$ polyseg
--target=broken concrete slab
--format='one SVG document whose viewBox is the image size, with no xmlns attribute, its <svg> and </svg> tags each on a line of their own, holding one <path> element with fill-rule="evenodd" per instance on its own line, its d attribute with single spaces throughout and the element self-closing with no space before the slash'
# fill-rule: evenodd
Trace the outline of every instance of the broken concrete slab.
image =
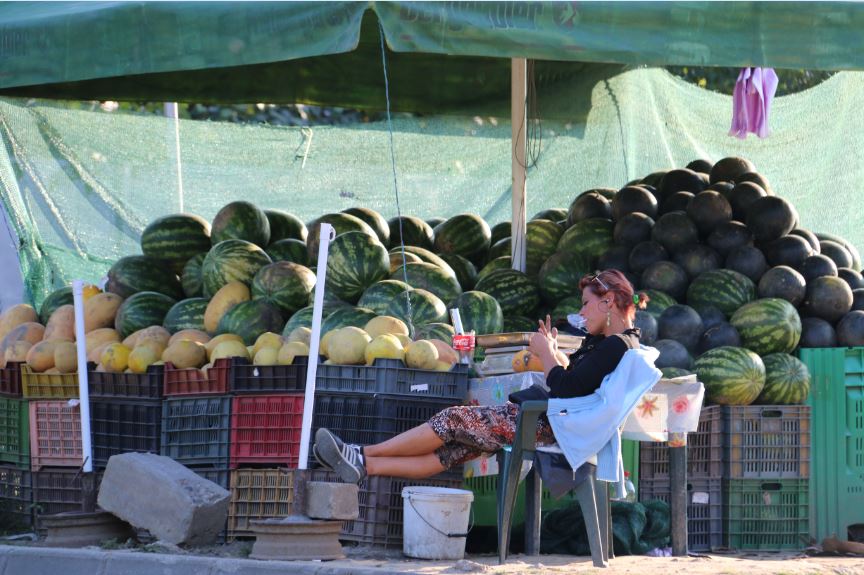
<svg viewBox="0 0 864 575">
<path fill-rule="evenodd" d="M 306 485 L 306 515 L 312 519 L 333 520 L 353 520 L 359 518 L 359 490 L 356 484 L 321 482 L 310 481 Z"/>
<path fill-rule="evenodd" d="M 108 462 L 98 494 L 98 505 L 134 526 L 145 529 L 159 539 L 176 545 L 187 544 L 197 545 L 213 542 L 225 525 L 230 497 L 230 493 L 220 486 L 197 475 L 189 469 L 170 458 L 148 453 L 128 453 L 111 457 Z"/>
</svg>

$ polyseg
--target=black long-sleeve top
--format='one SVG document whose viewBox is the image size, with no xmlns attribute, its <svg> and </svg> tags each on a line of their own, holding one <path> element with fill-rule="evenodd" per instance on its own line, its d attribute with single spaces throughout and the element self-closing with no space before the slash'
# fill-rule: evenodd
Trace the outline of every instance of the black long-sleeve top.
<svg viewBox="0 0 864 575">
<path fill-rule="evenodd" d="M 627 350 L 639 347 L 639 328 L 633 328 L 614 336 L 606 337 L 602 335 L 590 336 L 583 341 L 583 345 L 569 357 L 570 364 L 567 368 L 557 366 L 549 372 L 546 382 L 550 390 L 550 397 L 561 398 L 580 397 L 589 395 L 599 388 L 605 376 L 614 370 Z"/>
</svg>

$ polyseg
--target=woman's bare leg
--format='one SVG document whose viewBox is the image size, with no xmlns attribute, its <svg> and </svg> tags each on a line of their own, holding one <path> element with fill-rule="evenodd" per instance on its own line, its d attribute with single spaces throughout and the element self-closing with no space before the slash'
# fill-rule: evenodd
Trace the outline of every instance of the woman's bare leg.
<svg viewBox="0 0 864 575">
<path fill-rule="evenodd" d="M 383 442 L 375 445 L 364 446 L 363 453 L 367 459 L 378 458 L 406 458 L 414 456 L 425 456 L 431 454 L 444 443 L 432 429 L 429 424 L 424 423 Z M 382 473 L 387 475 L 390 473 Z"/>
<path fill-rule="evenodd" d="M 380 475 L 401 477 L 414 479 L 430 477 L 446 470 L 435 453 L 428 453 L 424 455 L 384 457 L 366 456 L 365 465 L 368 475 Z M 368 450 L 367 446 L 364 451 Z"/>
</svg>

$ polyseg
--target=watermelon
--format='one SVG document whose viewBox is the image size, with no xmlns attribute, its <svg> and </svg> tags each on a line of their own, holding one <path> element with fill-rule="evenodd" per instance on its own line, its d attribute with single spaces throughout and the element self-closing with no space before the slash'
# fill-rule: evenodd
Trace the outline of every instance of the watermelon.
<svg viewBox="0 0 864 575">
<path fill-rule="evenodd" d="M 512 316 L 506 317 L 505 315 L 503 323 L 503 333 L 520 332 L 532 332 L 537 330 L 539 321 L 530 319 L 531 318 L 520 316 Z"/>
<path fill-rule="evenodd" d="M 425 221 L 430 227 L 434 229 L 434 227 L 435 227 L 446 221 L 446 218 L 436 216 L 436 217 L 427 218 Z"/>
<path fill-rule="evenodd" d="M 424 221 L 419 218 L 411 216 L 393 217 L 388 222 L 390 233 L 390 245 L 395 247 L 403 244 L 406 246 L 415 246 L 429 250 L 434 247 L 434 233 L 432 227 Z"/>
<path fill-rule="evenodd" d="M 662 340 L 675 340 L 682 344 L 691 353 L 696 350 L 703 327 L 701 318 L 695 310 L 688 305 L 675 304 L 666 308 L 657 320 L 658 328 L 658 337 Z"/>
<path fill-rule="evenodd" d="M 853 310 L 844 315 L 837 324 L 836 331 L 838 344 L 843 347 L 859 347 L 864 345 L 864 311 L 857 310 Z"/>
<path fill-rule="evenodd" d="M 836 332 L 830 323 L 822 319 L 813 317 L 804 317 L 802 320 L 802 334 L 799 342 L 800 348 L 820 348 L 837 347 L 838 340 Z"/>
<path fill-rule="evenodd" d="M 767 355 L 762 358 L 765 367 L 766 377 L 764 389 L 753 403 L 767 405 L 792 405 L 805 403 L 809 394 L 811 377 L 807 366 L 800 360 L 786 353 L 776 353 Z"/>
<path fill-rule="evenodd" d="M 253 299 L 261 299 L 276 307 L 283 317 L 290 317 L 301 308 L 306 306 L 313 292 L 316 280 L 315 274 L 307 268 L 298 264 L 282 261 L 263 266 L 254 276 L 251 285 L 251 294 Z"/>
<path fill-rule="evenodd" d="M 545 220 L 553 222 L 557 222 L 566 219 L 568 216 L 568 210 L 561 208 L 550 208 L 541 211 L 532 216 L 531 221 L 541 220 Z"/>
<path fill-rule="evenodd" d="M 841 245 L 848 251 L 852 258 L 853 262 L 853 266 L 837 266 L 840 267 L 850 267 L 856 271 L 862 271 L 862 262 L 861 257 L 856 247 L 850 242 L 841 237 L 828 233 L 820 232 L 813 235 L 820 241 L 832 241 Z"/>
<path fill-rule="evenodd" d="M 384 246 L 373 236 L 357 231 L 342 234 L 336 237 L 330 245 L 327 266 L 326 286 L 339 298 L 350 303 L 357 302 L 365 289 L 378 281 L 387 277 L 389 273 L 389 256 Z"/>
<path fill-rule="evenodd" d="M 363 308 L 346 306 L 338 308 L 327 315 L 322 322 L 321 331 L 322 336 L 330 331 L 344 327 L 351 326 L 362 328 L 372 319 L 378 316 L 373 311 Z"/>
<path fill-rule="evenodd" d="M 182 289 L 187 298 L 200 297 L 203 293 L 203 277 L 202 270 L 203 262 L 207 254 L 206 252 L 195 255 L 187 261 L 183 268 L 181 278 L 181 283 Z"/>
<path fill-rule="evenodd" d="M 658 337 L 658 323 L 654 316 L 643 310 L 637 310 L 636 313 L 634 323 L 634 327 L 640 329 L 640 343 L 644 345 L 650 346 L 654 344 Z"/>
<path fill-rule="evenodd" d="M 313 316 L 313 306 L 309 305 L 296 312 L 286 323 L 283 330 L 283 336 L 288 337 L 292 331 L 298 327 L 307 327 L 311 329 Z M 324 304 L 322 312 L 322 319 L 337 309 L 344 307 L 348 307 L 348 304 Z"/>
<path fill-rule="evenodd" d="M 259 336 L 266 332 L 273 332 L 278 333 L 283 330 L 284 320 L 276 307 L 260 299 L 240 303 L 230 308 L 220 319 L 217 329 L 217 334 L 231 333 L 240 336 L 247 346 L 253 345 Z"/>
<path fill-rule="evenodd" d="M 450 344 L 452 341 L 452 337 L 455 333 L 455 329 L 449 324 L 441 322 L 433 322 L 416 328 L 414 336 L 414 340 L 417 341 L 423 339 L 436 339 Z"/>
<path fill-rule="evenodd" d="M 677 300 L 681 300 L 686 292 L 688 284 L 688 276 L 685 270 L 680 266 L 670 261 L 660 261 L 651 264 L 646 268 L 642 274 L 640 283 L 641 287 L 646 289 L 663 291 Z"/>
<path fill-rule="evenodd" d="M 440 256 L 426 249 L 416 246 L 410 246 L 406 245 L 404 249 L 406 253 L 416 255 L 423 261 L 438 266 L 450 275 L 457 276 L 455 270 Z M 390 251 L 391 254 L 398 253 L 401 255 L 402 246 L 394 246 Z M 399 258 L 399 265 L 403 264 Z"/>
<path fill-rule="evenodd" d="M 646 189 L 638 186 L 626 186 L 617 192 L 611 202 L 612 212 L 612 219 L 617 220 L 631 213 L 642 213 L 653 219 L 657 216 L 658 206 L 656 197 Z"/>
<path fill-rule="evenodd" d="M 665 309 L 677 303 L 676 300 L 664 292 L 657 290 L 648 289 L 643 292 L 648 297 L 648 301 L 646 305 L 645 311 L 651 315 L 656 319 L 658 319 Z"/>
<path fill-rule="evenodd" d="M 268 245 L 265 251 L 273 262 L 282 261 L 287 261 L 306 266 L 310 263 L 306 245 L 303 241 L 289 238 L 275 241 Z"/>
<path fill-rule="evenodd" d="M 568 229 L 578 222 L 594 218 L 608 219 L 612 219 L 612 206 L 610 199 L 595 191 L 588 191 L 581 194 L 571 203 L 566 220 Z"/>
<path fill-rule="evenodd" d="M 458 283 L 464 292 L 473 288 L 477 281 L 477 271 L 475 266 L 467 259 L 457 254 L 442 254 L 441 258 L 454 270 Z"/>
<path fill-rule="evenodd" d="M 746 245 L 734 249 L 727 255 L 725 263 L 725 268 L 741 273 L 749 278 L 758 285 L 762 277 L 768 269 L 768 264 L 765 256 L 762 251 L 754 246 Z"/>
<path fill-rule="evenodd" d="M 211 245 L 210 226 L 206 220 L 198 216 L 187 214 L 175 214 L 156 219 L 146 227 L 142 234 L 140 242 L 143 254 L 165 262 L 177 273 L 181 273 L 184 265 L 189 259 L 198 254 L 209 250 Z"/>
<path fill-rule="evenodd" d="M 540 301 L 540 293 L 535 281 L 525 274 L 517 270 L 511 269 L 494 271 L 477 282 L 475 289 L 488 294 L 497 300 L 504 316 L 533 316 Z"/>
<path fill-rule="evenodd" d="M 372 228 L 382 245 L 388 246 L 390 242 L 390 231 L 388 223 L 381 214 L 371 208 L 359 207 L 353 207 L 343 210 L 342 212 L 356 217 L 363 221 Z"/>
<path fill-rule="evenodd" d="M 39 314 L 40 322 L 44 325 L 46 325 L 54 311 L 61 306 L 66 305 L 73 305 L 73 298 L 72 289 L 69 285 L 53 291 L 43 300 Z"/>
<path fill-rule="evenodd" d="M 741 337 L 736 328 L 728 323 L 724 322 L 706 329 L 699 339 L 698 350 L 700 354 L 712 349 L 724 346 L 741 347 L 742 343 Z"/>
<path fill-rule="evenodd" d="M 755 299 L 755 287 L 752 281 L 742 274 L 731 270 L 719 269 L 702 273 L 693 281 L 687 291 L 687 304 L 695 308 L 700 308 L 714 305 L 728 316 L 735 312 L 741 306 Z"/>
<path fill-rule="evenodd" d="M 839 277 L 825 276 L 814 279 L 806 285 L 806 295 L 802 310 L 805 315 L 817 317 L 833 323 L 839 320 L 851 310 L 853 302 L 853 294 L 847 283 Z"/>
<path fill-rule="evenodd" d="M 665 367 L 661 368 L 662 378 L 665 379 L 672 379 L 680 377 L 684 377 L 692 374 L 689 370 L 675 367 Z"/>
<path fill-rule="evenodd" d="M 435 294 L 423 289 L 413 289 L 408 292 L 407 300 L 405 295 L 401 294 L 392 299 L 384 314 L 399 318 L 407 324 L 415 326 L 430 323 L 442 323 L 448 320 L 447 306 Z M 410 315 L 408 309 L 408 303 L 410 299 Z"/>
<path fill-rule="evenodd" d="M 654 362 L 656 367 L 660 369 L 667 367 L 675 367 L 683 369 L 689 369 L 692 367 L 693 359 L 687 349 L 678 341 L 667 339 L 658 339 L 652 344 L 659 352 L 659 356 Z"/>
<path fill-rule="evenodd" d="M 407 284 L 398 280 L 387 279 L 378 282 L 366 289 L 360 298 L 357 305 L 361 307 L 370 309 L 379 315 L 388 315 L 387 310 L 394 298 L 406 291 L 410 291 L 411 287 Z"/>
<path fill-rule="evenodd" d="M 640 275 L 653 264 L 662 261 L 668 261 L 669 255 L 665 248 L 657 242 L 649 240 L 641 242 L 632 248 L 627 260 L 628 267 L 630 272 Z"/>
<path fill-rule="evenodd" d="M 108 280 L 105 290 L 116 294 L 126 299 L 136 293 L 146 291 L 162 293 L 174 299 L 182 299 L 184 295 L 183 289 L 179 279 L 174 272 L 161 261 L 147 256 L 136 256 L 121 257 L 108 271 Z"/>
<path fill-rule="evenodd" d="M 779 196 L 766 196 L 756 200 L 747 207 L 746 216 L 747 227 L 752 231 L 755 238 L 758 242 L 769 242 L 777 239 L 787 234 L 795 227 L 798 217 L 796 210 L 789 202 Z"/>
<path fill-rule="evenodd" d="M 728 199 L 731 206 L 734 219 L 740 221 L 746 220 L 746 214 L 749 207 L 752 203 L 761 198 L 767 196 L 766 191 L 756 183 L 747 181 L 742 181 L 734 186 L 728 193 Z"/>
<path fill-rule="evenodd" d="M 526 233 L 526 273 L 530 276 L 536 277 L 544 262 L 556 252 L 558 243 L 564 232 L 563 228 L 556 223 L 548 220 L 539 219 L 527 222 Z"/>
<path fill-rule="evenodd" d="M 301 242 L 305 242 L 308 235 L 308 231 L 306 225 L 298 218 L 293 214 L 279 210 L 263 210 L 268 221 L 270 228 L 270 236 L 268 246 L 285 239 L 293 239 Z"/>
<path fill-rule="evenodd" d="M 405 266 L 409 285 L 429 291 L 439 297 L 442 301 L 450 302 L 463 292 L 454 274 L 450 275 L 444 270 L 430 263 L 420 262 L 422 263 L 410 263 Z M 401 280 L 404 272 L 400 269 L 391 274 L 390 279 Z"/>
<path fill-rule="evenodd" d="M 692 161 L 687 164 L 686 169 L 691 170 L 695 172 L 699 172 L 709 174 L 711 169 L 713 165 L 710 161 L 700 158 Z"/>
<path fill-rule="evenodd" d="M 655 221 L 646 215 L 638 212 L 633 212 L 625 215 L 616 221 L 613 230 L 613 239 L 616 245 L 632 247 L 644 241 L 650 240 L 652 231 Z"/>
<path fill-rule="evenodd" d="M 117 312 L 115 319 L 115 328 L 124 338 L 136 331 L 151 326 L 161 326 L 169 310 L 175 305 L 176 301 L 167 295 L 155 292 L 144 291 L 132 295 L 123 302 Z"/>
<path fill-rule="evenodd" d="M 755 166 L 748 160 L 743 158 L 731 156 L 723 158 L 715 163 L 711 169 L 710 174 L 710 182 L 713 183 L 724 181 L 732 181 L 746 173 L 755 172 Z"/>
<path fill-rule="evenodd" d="M 853 261 L 851 254 L 844 246 L 837 242 L 829 240 L 820 240 L 820 253 L 832 259 L 838 267 L 852 267 Z"/>
<path fill-rule="evenodd" d="M 487 223 L 477 215 L 471 214 L 460 214 L 450 218 L 435 228 L 434 233 L 435 247 L 438 252 L 459 254 L 478 265 L 485 260 L 491 244 L 491 231 Z"/>
<path fill-rule="evenodd" d="M 541 268 L 538 277 L 538 284 L 542 296 L 547 303 L 554 305 L 569 295 L 581 295 L 578 286 L 581 279 L 587 274 L 593 272 L 591 264 L 587 259 L 564 252 L 558 252 L 548 259 Z"/>
<path fill-rule="evenodd" d="M 266 214 L 252 203 L 245 201 L 235 201 L 221 208 L 213 220 L 211 228 L 211 241 L 214 246 L 226 240 L 243 240 L 259 246 L 265 246 L 269 244 L 271 235 L 269 221 Z"/>
<path fill-rule="evenodd" d="M 489 261 L 478 273 L 477 281 L 496 271 L 508 269 L 512 269 L 510 255 L 502 256 Z"/>
<path fill-rule="evenodd" d="M 760 298 L 770 298 L 774 297 L 781 298 L 789 302 L 794 306 L 800 305 L 804 300 L 806 295 L 807 287 L 805 278 L 797 271 L 787 266 L 777 266 L 766 271 L 760 279 L 757 287 L 757 291 Z"/>
<path fill-rule="evenodd" d="M 708 351 L 697 358 L 694 368 L 700 382 L 704 383 L 706 398 L 709 402 L 724 405 L 748 405 L 755 401 L 765 387 L 766 375 L 765 366 L 761 358 L 754 352 L 740 347 L 723 346 Z"/>
<path fill-rule="evenodd" d="M 705 184 L 698 174 L 692 170 L 686 169 L 675 169 L 661 174 L 656 184 L 652 184 L 651 175 L 643 179 L 643 183 L 651 185 L 656 185 L 660 198 L 661 203 L 667 198 L 676 192 L 685 191 L 695 194 L 700 192 L 705 188 Z"/>
<path fill-rule="evenodd" d="M 188 298 L 180 301 L 173 305 L 168 311 L 163 321 L 163 327 L 173 334 L 184 329 L 194 329 L 202 331 L 206 331 L 204 327 L 204 315 L 209 301 L 204 298 Z"/>
<path fill-rule="evenodd" d="M 203 297 L 211 297 L 222 287 L 230 281 L 240 281 L 249 285 L 259 269 L 272 262 L 263 249 L 254 244 L 247 241 L 236 239 L 231 239 L 218 243 L 209 251 L 202 264 L 203 286 Z"/>
<path fill-rule="evenodd" d="M 511 236 L 504 237 L 491 246 L 488 255 L 488 260 L 490 261 L 503 256 L 511 256 L 512 252 L 512 245 Z"/>
<path fill-rule="evenodd" d="M 658 218 L 652 230 L 652 240 L 660 244 L 670 253 L 674 254 L 689 247 L 698 242 L 699 232 L 694 222 L 684 212 L 672 211 Z"/>
<path fill-rule="evenodd" d="M 332 226 L 336 237 L 344 233 L 352 231 L 358 231 L 366 233 L 373 238 L 377 239 L 377 235 L 373 229 L 362 220 L 352 215 L 344 213 L 331 213 L 320 217 L 309 224 L 309 234 L 306 241 L 307 247 L 307 252 L 310 264 L 317 265 L 319 245 L 320 223 L 327 223 Z"/>
<path fill-rule="evenodd" d="M 659 214 L 663 215 L 674 212 L 686 212 L 695 197 L 695 194 L 685 191 L 679 191 L 667 197 L 660 206 Z"/>
<path fill-rule="evenodd" d="M 479 291 L 469 291 L 462 294 L 451 305 L 459 310 L 462 326 L 466 332 L 474 331 L 476 335 L 499 333 L 503 331 L 503 314 L 497 301 L 491 296 Z"/>
<path fill-rule="evenodd" d="M 675 263 L 682 267 L 690 279 L 697 277 L 702 273 L 722 267 L 723 262 L 718 252 L 706 245 L 702 244 L 695 244 L 678 251 L 674 257 Z"/>
<path fill-rule="evenodd" d="M 586 261 L 593 267 L 600 256 L 614 245 L 613 240 L 613 233 L 614 227 L 612 220 L 600 218 L 592 218 L 577 222 L 562 235 L 558 243 L 556 251 L 560 253 L 566 253 Z"/>
<path fill-rule="evenodd" d="M 490 244 L 493 245 L 499 241 L 504 238 L 511 237 L 512 225 L 510 221 L 505 221 L 497 224 L 491 228 L 491 233 Z"/>
<path fill-rule="evenodd" d="M 711 233 L 706 240 L 707 244 L 718 252 L 724 258 L 735 249 L 747 245 L 753 245 L 753 234 L 744 224 L 738 221 L 730 221 L 718 225 Z"/>
<path fill-rule="evenodd" d="M 686 210 L 686 214 L 695 224 L 703 236 L 707 235 L 719 225 L 728 221 L 732 220 L 732 208 L 729 202 L 723 195 L 716 191 L 706 190 L 695 195 L 692 201 L 688 206 Z"/>
<path fill-rule="evenodd" d="M 550 315 L 553 321 L 566 320 L 567 316 L 571 314 L 577 314 L 581 310 L 582 304 L 582 293 L 570 296 L 568 296 L 559 301 Z"/>
</svg>

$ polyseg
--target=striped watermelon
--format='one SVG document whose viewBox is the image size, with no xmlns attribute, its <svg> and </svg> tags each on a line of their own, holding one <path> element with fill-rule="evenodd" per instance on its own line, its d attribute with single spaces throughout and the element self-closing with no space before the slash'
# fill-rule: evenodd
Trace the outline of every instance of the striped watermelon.
<svg viewBox="0 0 864 575">
<path fill-rule="evenodd" d="M 435 228 L 434 232 L 436 250 L 441 253 L 452 253 L 461 255 L 476 264 L 480 264 L 485 260 L 491 244 L 491 231 L 487 223 L 480 217 L 474 214 L 460 214 L 450 218 Z"/>
<path fill-rule="evenodd" d="M 564 232 L 563 228 L 555 222 L 543 219 L 536 219 L 527 223 L 526 240 L 526 273 L 530 276 L 536 276 L 545 261 L 557 251 L 557 246 Z"/>
<path fill-rule="evenodd" d="M 312 328 L 313 310 L 313 306 L 311 305 L 301 309 L 291 316 L 284 326 L 283 332 L 283 336 L 288 337 L 292 331 L 298 327 L 305 327 Z M 347 307 L 347 304 L 324 304 L 322 312 L 322 320 L 335 310 L 343 307 Z"/>
<path fill-rule="evenodd" d="M 189 259 L 184 266 L 181 277 L 181 283 L 182 289 L 187 298 L 198 297 L 202 296 L 203 292 L 203 276 L 202 271 L 203 261 L 208 253 L 204 252 L 196 255 Z"/>
<path fill-rule="evenodd" d="M 176 273 L 181 273 L 184 265 L 189 259 L 198 254 L 209 250 L 211 246 L 210 229 L 209 223 L 201 217 L 188 214 L 175 214 L 156 219 L 146 227 L 142 234 L 140 242 L 143 254 L 167 262 Z"/>
<path fill-rule="evenodd" d="M 251 294 L 253 299 L 261 299 L 275 306 L 283 317 L 289 317 L 308 303 L 314 288 L 316 280 L 315 274 L 302 265 L 281 261 L 264 266 L 254 276 L 251 285 Z"/>
<path fill-rule="evenodd" d="M 491 260 L 478 272 L 477 279 L 478 282 L 491 273 L 502 270 L 512 269 L 510 255 L 504 255 Z"/>
<path fill-rule="evenodd" d="M 73 305 L 73 298 L 72 289 L 69 285 L 58 289 L 52 292 L 43 301 L 40 308 L 39 316 L 41 324 L 46 325 L 54 311 L 61 306 L 66 305 Z"/>
<path fill-rule="evenodd" d="M 271 232 L 269 221 L 265 213 L 252 203 L 245 201 L 235 201 L 224 206 L 217 214 L 212 223 L 211 230 L 211 241 L 214 246 L 226 240 L 243 240 L 262 247 L 269 245 Z"/>
<path fill-rule="evenodd" d="M 407 293 L 410 300 L 410 316 L 408 312 L 408 302 L 404 293 L 400 294 L 391 301 L 384 315 L 388 315 L 399 318 L 407 324 L 415 326 L 431 323 L 442 323 L 448 320 L 447 306 L 435 294 L 423 289 L 412 289 Z"/>
<path fill-rule="evenodd" d="M 613 246 L 613 233 L 614 225 L 611 219 L 600 218 L 591 218 L 577 222 L 563 233 L 557 245 L 556 252 L 562 252 L 585 259 L 593 268 L 601 255 Z"/>
<path fill-rule="evenodd" d="M 723 346 L 709 350 L 696 359 L 694 369 L 698 377 L 705 387 L 706 398 L 713 403 L 725 405 L 749 405 L 757 398 L 764 388 L 766 377 L 765 365 L 760 357 L 752 351 L 739 347 Z"/>
<path fill-rule="evenodd" d="M 409 285 L 399 280 L 387 279 L 378 282 L 369 287 L 360 298 L 357 305 L 361 307 L 370 309 L 379 315 L 388 315 L 388 309 L 394 299 L 404 292 L 412 290 Z"/>
<path fill-rule="evenodd" d="M 497 224 L 491 228 L 491 233 L 490 244 L 493 245 L 502 239 L 511 237 L 512 225 L 510 221 L 505 221 Z"/>
<path fill-rule="evenodd" d="M 183 299 L 184 293 L 180 281 L 174 272 L 161 261 L 147 256 L 139 255 L 122 257 L 108 270 L 108 281 L 105 291 L 112 292 L 126 299 L 136 293 L 147 291 L 162 293 L 174 299 Z"/>
<path fill-rule="evenodd" d="M 263 300 L 258 299 L 239 303 L 228 310 L 219 321 L 216 333 L 221 334 L 230 333 L 240 336 L 247 346 L 252 345 L 263 332 L 281 332 L 285 323 L 277 308 Z"/>
<path fill-rule="evenodd" d="M 577 314 L 581 310 L 582 304 L 582 294 L 577 294 L 567 297 L 558 302 L 551 315 L 553 321 L 564 320 L 571 314 Z"/>
<path fill-rule="evenodd" d="M 756 300 L 741 307 L 732 315 L 730 322 L 739 333 L 744 346 L 761 355 L 765 355 L 777 353 L 789 353 L 796 348 L 801 337 L 802 327 L 799 315 L 795 307 L 784 299 L 776 298 L 765 298 Z"/>
<path fill-rule="evenodd" d="M 430 323 L 416 328 L 414 336 L 415 341 L 423 339 L 435 339 L 443 341 L 449 344 L 452 342 L 452 337 L 455 333 L 455 329 L 449 324 L 441 322 L 437 322 L 435 323 Z"/>
<path fill-rule="evenodd" d="M 396 247 L 402 244 L 406 246 L 416 246 L 430 251 L 434 246 L 434 233 L 432 227 L 420 218 L 409 216 L 402 216 L 401 218 L 397 217 L 392 218 L 388 221 L 388 225 L 390 232 L 390 245 Z"/>
<path fill-rule="evenodd" d="M 366 308 L 352 307 L 347 306 L 338 308 L 327 315 L 322 322 L 321 332 L 322 336 L 330 331 L 344 327 L 351 326 L 362 328 L 372 319 L 378 315 Z"/>
<path fill-rule="evenodd" d="M 175 305 L 176 301 L 170 297 L 160 293 L 147 291 L 134 294 L 124 301 L 119 308 L 115 318 L 115 328 L 124 338 L 136 331 L 151 326 L 161 326 L 169 310 Z"/>
<path fill-rule="evenodd" d="M 538 326 L 538 322 L 527 317 L 519 316 L 505 316 L 503 323 L 503 332 L 507 333 L 512 332 L 532 332 L 537 330 Z"/>
<path fill-rule="evenodd" d="M 477 282 L 475 290 L 491 295 L 498 302 L 505 317 L 514 316 L 533 316 L 540 301 L 540 293 L 535 281 L 525 274 L 517 270 L 511 269 L 494 271 Z"/>
<path fill-rule="evenodd" d="M 450 275 L 457 277 L 455 270 L 450 266 L 444 258 L 426 249 L 416 246 L 411 246 L 405 245 L 405 252 L 418 256 L 423 261 L 438 266 Z M 391 254 L 396 253 L 401 253 L 401 246 L 394 246 L 390 251 Z M 401 258 L 399 261 L 401 267 Z"/>
<path fill-rule="evenodd" d="M 692 373 L 688 370 L 676 367 L 665 367 L 661 369 L 663 379 L 672 379 L 686 376 Z"/>
<path fill-rule="evenodd" d="M 226 240 L 217 244 L 209 251 L 202 264 L 203 286 L 203 296 L 210 298 L 223 286 L 230 281 L 240 281 L 249 285 L 260 268 L 271 263 L 269 256 L 258 246 L 247 241 L 236 240 Z"/>
<path fill-rule="evenodd" d="M 352 303 L 357 302 L 365 290 L 378 281 L 387 277 L 389 273 L 389 257 L 385 247 L 374 236 L 361 232 L 353 231 L 339 235 L 330 244 L 327 268 L 326 284 L 329 290 L 342 300 Z"/>
<path fill-rule="evenodd" d="M 352 215 L 363 221 L 372 228 L 382 245 L 386 247 L 390 244 L 390 230 L 386 219 L 379 213 L 373 209 L 362 207 L 351 207 L 341 212 Z"/>
<path fill-rule="evenodd" d="M 450 275 L 444 270 L 430 263 L 420 262 L 422 263 L 410 263 L 405 266 L 409 285 L 415 288 L 424 289 L 434 294 L 445 302 L 450 302 L 463 292 L 455 275 Z M 402 280 L 403 271 L 399 269 L 390 275 L 390 279 Z"/>
<path fill-rule="evenodd" d="M 162 324 L 164 328 L 173 334 L 184 329 L 194 329 L 202 331 L 206 331 L 204 324 L 204 316 L 209 300 L 202 298 L 188 298 L 180 301 L 173 305 L 166 314 Z"/>
<path fill-rule="evenodd" d="M 267 246 L 265 250 L 268 255 L 274 262 L 281 261 L 287 261 L 307 266 L 309 262 L 309 258 L 306 245 L 303 241 L 288 238 L 276 241 Z"/>
<path fill-rule="evenodd" d="M 540 269 L 538 280 L 539 288 L 544 299 L 549 305 L 554 305 L 566 297 L 572 295 L 580 295 L 579 286 L 580 279 L 594 270 L 587 259 L 564 252 L 558 252 L 548 259 Z"/>
<path fill-rule="evenodd" d="M 330 213 L 320 217 L 309 224 L 309 234 L 306 241 L 307 248 L 307 252 L 310 264 L 317 265 L 318 257 L 320 226 L 321 223 L 327 223 L 334 227 L 334 231 L 336 236 L 352 231 L 358 231 L 366 233 L 373 238 L 377 238 L 375 231 L 367 224 L 362 220 L 352 215 L 344 213 Z"/>
<path fill-rule="evenodd" d="M 491 295 L 478 291 L 469 291 L 460 295 L 451 306 L 458 308 L 464 330 L 468 332 L 472 330 L 478 335 L 503 332 L 503 315 L 499 304 Z"/>
<path fill-rule="evenodd" d="M 565 220 L 568 216 L 568 210 L 563 208 L 550 208 L 541 211 L 532 216 L 531 221 L 544 220 L 555 222 Z"/>
<path fill-rule="evenodd" d="M 800 360 L 786 353 L 774 353 L 763 357 L 766 373 L 766 380 L 764 388 L 754 403 L 766 405 L 791 405 L 805 403 L 809 394 L 811 377 L 807 366 Z"/>
<path fill-rule="evenodd" d="M 457 254 L 442 254 L 441 258 L 454 270 L 457 279 L 463 291 L 472 290 L 477 280 L 477 271 L 475 266 L 467 259 Z"/>
<path fill-rule="evenodd" d="M 714 306 L 721 310 L 727 317 L 732 315 L 737 309 L 755 299 L 756 294 L 754 282 L 739 272 L 727 269 L 718 269 L 704 272 L 697 277 L 690 285 L 687 292 L 687 304 L 696 309 L 700 309 L 710 306 Z"/>
<path fill-rule="evenodd" d="M 505 256 L 510 257 L 512 254 L 512 244 L 511 237 L 508 236 L 499 240 L 491 246 L 488 255 L 488 261 L 492 261 L 498 258 Z"/>
<path fill-rule="evenodd" d="M 268 246 L 281 240 L 292 239 L 305 242 L 308 235 L 308 231 L 305 224 L 293 214 L 279 210 L 263 210 L 268 221 L 270 228 L 270 236 Z"/>
<path fill-rule="evenodd" d="M 664 310 L 672 305 L 677 304 L 677 301 L 671 296 L 662 291 L 649 289 L 640 291 L 648 296 L 649 300 L 646 306 L 645 311 L 652 315 L 656 319 L 658 319 Z"/>
</svg>

